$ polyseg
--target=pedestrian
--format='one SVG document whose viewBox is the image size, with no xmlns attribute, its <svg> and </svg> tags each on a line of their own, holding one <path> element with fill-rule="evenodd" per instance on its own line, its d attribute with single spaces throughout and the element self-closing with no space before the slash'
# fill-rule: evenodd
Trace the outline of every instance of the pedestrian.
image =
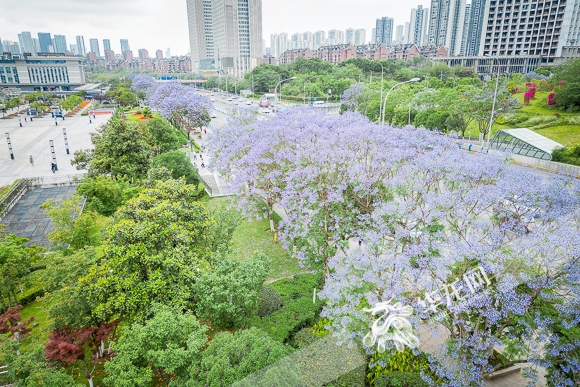
<svg viewBox="0 0 580 387">
<path fill-rule="evenodd" d="M 51 162 L 50 165 L 51 163 L 51 170 L 54 174 L 55 172 L 55 164 Z"/>
<path fill-rule="evenodd" d="M 194 160 L 197 160 L 197 156 L 198 155 L 194 154 Z"/>
<path fill-rule="evenodd" d="M 25 122 L 27 122 L 27 118 L 25 116 Z"/>
<path fill-rule="evenodd" d="M 33 167 L 34 165 L 34 163 L 33 158 L 34 157 L 30 156 L 30 162 Z"/>
<path fill-rule="evenodd" d="M 207 130 L 205 129 L 204 128 L 204 133 L 207 134 Z"/>
<path fill-rule="evenodd" d="M 203 168 L 205 167 L 205 166 L 203 162 L 201 164 L 202 169 Z"/>
</svg>

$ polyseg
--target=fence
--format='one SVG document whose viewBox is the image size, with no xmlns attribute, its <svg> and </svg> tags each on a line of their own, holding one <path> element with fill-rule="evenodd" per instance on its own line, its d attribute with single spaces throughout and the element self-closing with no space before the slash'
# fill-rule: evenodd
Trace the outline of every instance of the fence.
<svg viewBox="0 0 580 387">
<path fill-rule="evenodd" d="M 11 188 L 0 200 L 0 220 L 2 220 L 6 214 L 11 210 L 21 197 L 21 195 L 25 192 L 29 185 L 29 179 L 22 179 L 15 183 Z"/>
</svg>

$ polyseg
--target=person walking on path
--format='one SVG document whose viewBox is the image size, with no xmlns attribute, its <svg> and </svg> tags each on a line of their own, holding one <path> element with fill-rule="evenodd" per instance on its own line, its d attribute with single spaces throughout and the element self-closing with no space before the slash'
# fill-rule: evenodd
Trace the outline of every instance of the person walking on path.
<svg viewBox="0 0 580 387">
<path fill-rule="evenodd" d="M 30 162 L 33 167 L 34 165 L 34 163 L 33 158 L 34 157 L 30 156 Z"/>
<path fill-rule="evenodd" d="M 55 167 L 56 167 L 54 163 L 51 162 L 51 170 L 54 174 L 55 172 Z"/>
</svg>

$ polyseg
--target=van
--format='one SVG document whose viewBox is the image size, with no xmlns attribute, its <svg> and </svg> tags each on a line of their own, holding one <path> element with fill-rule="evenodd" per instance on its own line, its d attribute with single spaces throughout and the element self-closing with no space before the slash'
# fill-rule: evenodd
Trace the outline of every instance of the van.
<svg viewBox="0 0 580 387">
<path fill-rule="evenodd" d="M 323 104 L 324 106 L 324 101 L 314 101 L 312 105 L 314 107 L 322 107 Z"/>
</svg>

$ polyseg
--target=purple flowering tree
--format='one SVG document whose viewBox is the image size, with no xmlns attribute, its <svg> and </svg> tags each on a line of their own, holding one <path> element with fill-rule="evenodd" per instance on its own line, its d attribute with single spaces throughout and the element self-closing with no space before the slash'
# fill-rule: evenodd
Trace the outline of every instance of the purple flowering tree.
<svg viewBox="0 0 580 387">
<path fill-rule="evenodd" d="M 135 75 L 131 78 L 132 82 L 131 88 L 133 92 L 137 93 L 142 92 L 148 95 L 152 94 L 156 88 L 157 84 L 154 78 L 149 75 Z"/>
<path fill-rule="evenodd" d="M 209 113 L 213 106 L 209 98 L 195 93 L 194 89 L 190 87 L 181 85 L 178 81 L 161 84 L 148 96 L 148 101 L 151 107 L 155 109 L 175 126 L 184 130 L 189 134 L 193 129 L 202 127 L 210 122 L 211 118 Z"/>
<path fill-rule="evenodd" d="M 563 386 L 579 372 L 580 275 L 579 183 L 560 176 L 546 177 L 510 165 L 503 154 L 473 155 L 459 150 L 453 138 L 422 129 L 397 129 L 378 125 L 357 114 L 330 116 L 309 109 L 296 109 L 263 122 L 240 118 L 216 132 L 208 145 L 214 157 L 211 167 L 226 176 L 242 210 L 249 216 L 263 217 L 278 202 L 287 215 L 281 225 L 281 241 L 305 266 L 322 264 L 327 274 L 325 287 L 319 295 L 327 302 L 322 315 L 330 319 L 329 327 L 338 338 L 362 340 L 376 318 L 362 309 L 389 301 L 414 308 L 409 320 L 413 327 L 448 338 L 430 357 L 430 368 L 454 386 L 481 385 L 484 377 L 495 369 L 489 362 L 494 347 L 501 347 L 510 364 L 525 362 L 548 367 L 550 382 Z M 387 350 L 395 347 L 387 341 Z M 534 378 L 533 367 L 527 371 Z"/>
</svg>

